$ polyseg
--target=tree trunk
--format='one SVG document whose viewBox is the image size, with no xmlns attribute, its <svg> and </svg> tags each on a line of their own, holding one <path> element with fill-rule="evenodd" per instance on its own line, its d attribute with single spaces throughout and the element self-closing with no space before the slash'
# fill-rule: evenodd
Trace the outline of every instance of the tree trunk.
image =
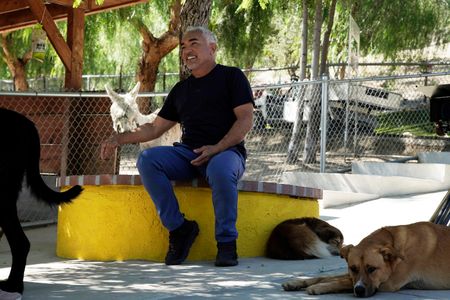
<svg viewBox="0 0 450 300">
<path fill-rule="evenodd" d="M 307 122 L 307 128 L 304 148 L 303 153 L 303 163 L 308 164 L 316 162 L 317 145 L 320 132 L 320 105 L 321 93 L 320 84 L 314 87 L 310 101 L 308 105 L 310 111 L 309 118 Z M 319 79 L 319 69 L 320 41 L 322 22 L 322 0 L 316 0 L 314 23 L 313 51 L 311 71 L 312 73 L 312 80 L 316 80 Z"/>
<path fill-rule="evenodd" d="M 300 72 L 300 81 L 303 81 L 306 77 L 307 60 L 308 54 L 308 10 L 309 0 L 303 0 L 302 3 L 302 44 L 301 51 Z"/>
<path fill-rule="evenodd" d="M 180 17 L 181 25 L 179 40 L 181 41 L 182 35 L 185 31 L 188 26 L 201 26 L 208 27 L 211 12 L 212 0 L 186 0 L 186 1 L 182 8 Z M 181 50 L 180 52 L 180 80 L 186 79 L 190 74 L 190 72 L 184 64 L 181 59 Z"/>
<path fill-rule="evenodd" d="M 330 41 L 330 37 L 332 29 L 334 22 L 334 18 L 336 7 L 337 0 L 332 0 L 329 11 L 329 18 L 326 32 L 324 34 L 322 47 L 322 51 L 320 67 L 320 73 L 321 75 L 329 73 L 327 67 L 327 59 Z"/>
<path fill-rule="evenodd" d="M 322 23 L 322 0 L 316 0 L 315 14 L 314 21 L 313 44 L 313 51 L 311 67 L 311 73 L 312 71 L 311 79 L 316 81 L 319 77 L 319 70 L 320 48 L 321 31 Z"/>
<path fill-rule="evenodd" d="M 12 45 L 13 40 L 11 34 L 0 34 L 0 40 L 1 48 L 3 52 L 3 59 L 7 65 L 10 72 L 14 81 L 14 85 L 15 91 L 27 91 L 29 88 L 27 81 L 26 70 L 26 65 L 32 57 L 32 51 L 30 50 L 21 58 L 16 57 L 11 51 Z"/>
<path fill-rule="evenodd" d="M 172 2 L 171 11 L 171 18 L 166 32 L 158 38 L 155 37 L 142 22 L 136 25 L 143 39 L 142 46 L 142 56 L 139 63 L 139 68 L 137 76 L 138 81 L 141 83 L 140 90 L 147 92 L 154 91 L 156 83 L 159 66 L 162 59 L 168 54 L 178 45 L 179 39 L 181 0 L 176 0 Z M 150 113 L 151 101 L 140 101 L 139 106 L 141 113 L 146 114 Z"/>
<path fill-rule="evenodd" d="M 15 91 L 26 91 L 30 88 L 27 82 L 26 69 L 26 65 L 23 60 L 24 59 L 16 59 L 13 63 L 14 67 L 14 71 L 10 71 L 15 75 L 13 75 Z"/>
<path fill-rule="evenodd" d="M 321 96 L 322 94 L 321 85 L 315 85 L 315 93 L 312 93 L 311 106 L 311 112 L 307 127 L 304 151 L 303 152 L 304 163 L 312 163 L 316 162 L 316 155 L 318 142 L 321 133 L 320 129 L 321 117 Z M 317 49 L 317 43 L 320 43 L 320 29 L 323 21 L 318 14 L 319 10 L 322 11 L 322 8 L 319 9 L 319 3 L 317 3 L 316 12 L 316 20 L 314 50 L 315 62 L 313 68 L 313 79 L 318 79 L 320 76 L 328 73 L 327 64 L 327 58 L 330 40 L 330 35 L 332 30 L 337 0 L 332 0 L 329 11 L 329 18 L 326 32 L 324 34 L 320 62 L 320 66 L 317 65 L 320 52 Z M 320 28 L 316 25 L 320 23 Z M 320 72 L 316 72 L 318 68 Z"/>
<path fill-rule="evenodd" d="M 301 85 L 298 95 L 299 106 L 298 107 L 297 116 L 294 123 L 293 130 L 290 141 L 288 146 L 287 161 L 289 163 L 296 163 L 300 147 L 301 133 L 302 115 L 305 92 L 306 85 Z M 308 51 L 308 10 L 309 0 L 302 0 L 302 44 L 301 48 L 300 69 L 300 81 L 302 81 L 306 78 L 306 74 Z"/>
</svg>

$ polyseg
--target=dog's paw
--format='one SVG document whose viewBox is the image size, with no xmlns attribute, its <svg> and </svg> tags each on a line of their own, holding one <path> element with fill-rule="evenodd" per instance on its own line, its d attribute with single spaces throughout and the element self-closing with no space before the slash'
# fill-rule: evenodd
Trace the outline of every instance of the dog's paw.
<svg viewBox="0 0 450 300">
<path fill-rule="evenodd" d="M 18 282 L 13 282 L 10 280 L 1 280 L 0 283 L 0 292 L 5 293 L 14 294 L 18 294 L 20 295 L 23 291 L 24 287 L 22 282 L 16 283 Z M 1 300 L 5 299 L 1 297 L 0 296 L 0 300 Z M 11 299 L 9 298 L 5 298 L 6 299 Z"/>
<path fill-rule="evenodd" d="M 22 299 L 22 295 L 20 293 L 14 292 L 12 293 L 0 290 L 0 299 L 3 300 L 20 300 Z"/>
<path fill-rule="evenodd" d="M 317 285 L 314 285 L 310 286 L 306 288 L 306 292 L 310 295 L 318 295 L 323 294 L 323 291 L 321 291 L 320 287 L 316 286 Z"/>
<path fill-rule="evenodd" d="M 283 289 L 286 291 L 298 291 L 306 287 L 307 286 L 305 280 L 299 279 L 294 279 L 296 280 L 291 280 L 286 282 L 282 284 Z"/>
</svg>

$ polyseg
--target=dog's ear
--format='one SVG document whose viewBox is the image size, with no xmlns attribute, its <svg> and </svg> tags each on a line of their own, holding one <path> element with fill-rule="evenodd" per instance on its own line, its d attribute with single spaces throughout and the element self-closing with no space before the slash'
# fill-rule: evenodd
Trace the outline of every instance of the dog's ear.
<svg viewBox="0 0 450 300">
<path fill-rule="evenodd" d="M 399 261 L 404 259 L 403 255 L 397 251 L 397 250 L 390 246 L 385 246 L 381 248 L 380 249 L 379 251 L 383 258 L 386 262 L 393 263 L 399 262 Z"/>
<path fill-rule="evenodd" d="M 347 260 L 350 249 L 354 247 L 352 244 L 347 245 L 343 246 L 340 250 L 340 254 L 341 258 L 343 258 Z"/>
<path fill-rule="evenodd" d="M 119 97 L 119 96 L 114 90 L 110 88 L 108 84 L 105 84 L 105 89 L 111 100 L 114 101 L 114 99 L 120 98 Z"/>
<path fill-rule="evenodd" d="M 140 83 L 139 80 L 130 92 L 130 95 L 134 98 L 136 98 L 139 92 L 140 88 Z"/>
</svg>

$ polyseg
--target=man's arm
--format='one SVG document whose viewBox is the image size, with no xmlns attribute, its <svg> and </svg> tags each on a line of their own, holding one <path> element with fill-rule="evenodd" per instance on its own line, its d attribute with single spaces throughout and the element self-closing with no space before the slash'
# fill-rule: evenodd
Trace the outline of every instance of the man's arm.
<svg viewBox="0 0 450 300">
<path fill-rule="evenodd" d="M 153 122 L 144 124 L 135 129 L 134 131 L 114 134 L 109 138 L 102 143 L 101 148 L 101 154 L 100 152 L 101 159 L 106 159 L 110 157 L 113 153 L 115 148 L 121 145 L 128 144 L 146 142 L 157 138 L 174 126 L 176 125 L 176 121 L 171 121 L 157 116 Z"/>
<path fill-rule="evenodd" d="M 206 145 L 200 148 L 194 150 L 194 152 L 198 153 L 201 155 L 190 162 L 194 165 L 198 166 L 204 163 L 209 160 L 212 156 L 229 148 L 243 141 L 247 133 L 251 130 L 253 123 L 253 103 L 247 103 L 237 107 L 233 110 L 236 116 L 236 120 L 231 128 L 228 132 L 217 144 L 213 145 Z"/>
</svg>

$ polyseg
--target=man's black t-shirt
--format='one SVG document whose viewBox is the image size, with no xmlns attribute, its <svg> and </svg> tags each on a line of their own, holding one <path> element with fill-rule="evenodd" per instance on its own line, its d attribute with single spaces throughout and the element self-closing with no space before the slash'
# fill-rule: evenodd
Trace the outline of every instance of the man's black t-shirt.
<svg viewBox="0 0 450 300">
<path fill-rule="evenodd" d="M 226 134 L 230 129 L 236 120 L 233 110 L 236 107 L 248 103 L 253 103 L 253 97 L 249 82 L 241 70 L 237 68 L 217 64 L 212 71 L 203 77 L 197 78 L 191 75 L 185 80 L 178 82 L 173 88 L 166 99 L 162 108 L 159 113 L 159 116 L 165 119 L 178 122 L 182 125 L 182 143 L 193 149 L 206 145 L 213 145 L 219 142 Z M 245 157 L 245 151 L 243 142 L 238 145 L 238 148 Z"/>
</svg>

